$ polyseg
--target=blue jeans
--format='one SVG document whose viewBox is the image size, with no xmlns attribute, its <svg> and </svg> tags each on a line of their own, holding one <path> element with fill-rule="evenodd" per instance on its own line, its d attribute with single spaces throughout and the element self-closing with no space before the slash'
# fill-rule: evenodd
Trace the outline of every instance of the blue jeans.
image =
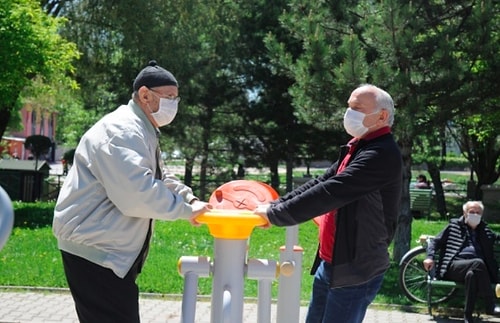
<svg viewBox="0 0 500 323">
<path fill-rule="evenodd" d="M 375 277 L 369 281 L 361 285 L 333 288 L 329 287 L 332 270 L 331 264 L 322 261 L 315 274 L 314 278 L 312 296 L 305 323 L 359 323 L 363 321 L 368 305 L 373 301 L 383 282 L 384 274 Z"/>
</svg>

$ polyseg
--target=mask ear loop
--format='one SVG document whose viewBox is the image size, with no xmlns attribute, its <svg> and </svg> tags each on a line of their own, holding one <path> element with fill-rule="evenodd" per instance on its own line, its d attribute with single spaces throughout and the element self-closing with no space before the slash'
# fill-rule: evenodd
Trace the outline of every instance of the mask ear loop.
<svg viewBox="0 0 500 323">
<path fill-rule="evenodd" d="M 149 90 L 148 92 L 158 97 L 158 98 L 160 102 L 161 97 L 154 92 L 153 90 L 149 89 L 148 89 Z M 147 104 L 148 110 L 149 110 L 151 115 L 155 113 L 155 111 L 154 113 L 150 107 L 149 102 Z"/>
<path fill-rule="evenodd" d="M 381 109 L 379 110 L 380 114 L 379 120 L 382 121 L 384 121 L 386 119 L 384 115 L 384 111 L 386 110 L 383 109 Z"/>
<path fill-rule="evenodd" d="M 375 123 L 370 126 L 366 127 L 366 128 L 370 129 L 377 126 L 378 121 L 383 120 L 379 117 L 375 122 Z M 380 111 L 376 111 L 374 112 L 369 114 L 365 114 L 365 118 L 375 114 L 378 113 L 382 112 L 384 110 L 382 109 L 378 110 Z M 363 126 L 364 124 L 364 119 L 363 121 Z"/>
<path fill-rule="evenodd" d="M 148 110 L 149 110 L 151 116 L 153 113 L 154 113 L 150 107 L 149 102 L 147 105 Z"/>
</svg>

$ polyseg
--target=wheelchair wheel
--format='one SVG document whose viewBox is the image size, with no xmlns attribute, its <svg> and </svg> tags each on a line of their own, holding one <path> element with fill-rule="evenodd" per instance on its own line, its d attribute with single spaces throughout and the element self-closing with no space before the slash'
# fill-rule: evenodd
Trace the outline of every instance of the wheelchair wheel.
<svg viewBox="0 0 500 323">
<path fill-rule="evenodd" d="M 428 273 L 423 266 L 423 261 L 426 257 L 426 249 L 421 246 L 413 249 L 407 252 L 400 262 L 399 273 L 399 283 L 406 297 L 413 301 L 427 303 L 427 292 L 428 294 L 427 277 Z M 433 287 L 432 290 L 431 304 L 436 304 L 444 301 L 450 298 L 454 293 L 456 288 L 450 287 Z"/>
</svg>

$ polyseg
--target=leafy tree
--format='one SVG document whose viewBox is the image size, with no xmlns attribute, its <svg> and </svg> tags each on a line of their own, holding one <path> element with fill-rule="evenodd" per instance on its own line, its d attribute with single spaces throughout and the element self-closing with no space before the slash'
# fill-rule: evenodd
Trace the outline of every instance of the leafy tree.
<svg viewBox="0 0 500 323">
<path fill-rule="evenodd" d="M 441 216 L 444 220 L 448 215 L 444 196 L 444 192 L 441 180 L 440 170 L 444 168 L 446 164 L 447 151 L 446 149 L 447 137 L 445 127 L 441 126 L 433 129 L 427 129 L 414 137 L 414 146 L 412 152 L 412 164 L 424 164 L 427 166 L 427 170 L 431 177 L 435 194 L 436 207 Z"/>
<path fill-rule="evenodd" d="M 64 144 L 65 147 L 75 147 L 86 130 L 87 131 L 99 118 L 101 116 L 92 110 L 85 110 L 83 107 L 83 103 L 80 97 L 80 92 L 76 93 L 73 91 L 65 94 L 68 98 L 61 101 L 56 101 L 55 108 L 58 112 L 57 121 L 56 142 Z"/>
<path fill-rule="evenodd" d="M 486 114 L 476 114 L 463 118 L 457 119 L 450 127 L 450 131 L 458 143 L 465 156 L 470 163 L 473 171 L 477 174 L 477 182 L 476 189 L 472 198 L 481 200 L 482 196 L 481 186 L 496 183 L 500 175 L 500 137 L 497 132 L 500 126 L 500 115 L 498 111 L 498 106 L 496 103 L 493 107 L 487 107 L 496 110 Z"/>
<path fill-rule="evenodd" d="M 218 173 L 213 169 L 229 167 L 242 160 L 250 164 L 259 159 L 258 165 L 271 166 L 273 186 L 279 187 L 277 165 L 280 160 L 295 160 L 299 145 L 303 152 L 305 145 L 299 141 L 309 137 L 300 132 L 308 127 L 297 122 L 287 89 L 291 82 L 290 78 L 274 74 L 262 39 L 269 30 L 280 32 L 279 15 L 287 2 L 271 3 L 263 1 L 254 1 L 246 3 L 229 2 L 209 5 L 201 1 L 192 0 L 172 5 L 164 1 L 153 1 L 139 9 L 134 1 L 121 2 L 119 7 L 104 1 L 86 1 L 65 3 L 65 8 L 60 11 L 74 23 L 65 30 L 65 35 L 77 43 L 83 56 L 78 65 L 78 79 L 81 83 L 84 106 L 96 116 L 115 108 L 117 100 L 126 100 L 129 95 L 129 85 L 135 74 L 145 63 L 145 57 L 153 58 L 172 71 L 180 82 L 181 110 L 175 122 L 161 130 L 168 135 L 162 137 L 163 148 L 180 150 L 186 159 L 185 180 L 190 185 L 195 158 L 201 157 L 201 187 L 205 187 L 207 175 Z M 258 144 L 263 150 L 252 149 Z M 300 154 L 310 155 L 307 151 Z"/>
<path fill-rule="evenodd" d="M 31 0 L 0 0 L 0 44 L 0 59 L 2 63 L 0 70 L 2 77 L 0 81 L 0 138 L 2 137 L 12 117 L 21 105 L 19 98 L 21 93 L 26 86 L 30 85 L 35 76 L 39 76 L 49 81 L 45 83 L 58 82 L 75 86 L 70 76 L 73 71 L 72 62 L 78 55 L 75 46 L 64 39 L 58 34 L 58 29 L 62 26 L 63 20 L 50 17 L 42 11 L 38 2 Z"/>
<path fill-rule="evenodd" d="M 281 73 L 293 77 L 294 82 L 289 91 L 293 98 L 293 104 L 300 121 L 313 125 L 319 129 L 327 129 L 332 128 L 342 130 L 342 117 L 350 91 L 361 82 L 365 81 L 368 67 L 366 62 L 365 53 L 353 29 L 358 17 L 354 15 L 351 8 L 355 8 L 356 1 L 344 2 L 317 2 L 289 1 L 289 5 L 282 15 L 281 20 L 290 33 L 294 40 L 300 44 L 302 50 L 298 56 L 290 45 L 271 34 L 267 37 L 266 41 L 272 62 Z M 347 141 L 347 134 L 340 140 Z"/>
<path fill-rule="evenodd" d="M 288 191 L 292 189 L 292 181 L 293 167 L 301 158 L 305 159 L 313 155 L 319 159 L 332 159 L 332 155 L 335 145 L 329 145 L 331 139 L 338 136 L 324 135 L 318 138 L 321 133 L 302 120 L 298 115 L 301 111 L 293 103 L 290 88 L 298 81 L 293 78 L 292 73 L 288 73 L 286 63 L 282 65 L 275 64 L 274 56 L 270 56 L 266 39 L 267 35 L 273 35 L 274 39 L 278 40 L 287 45 L 287 57 L 297 57 L 302 51 L 300 44 L 282 25 L 280 21 L 280 16 L 284 9 L 288 8 L 288 1 L 266 1 L 259 0 L 242 3 L 242 17 L 240 21 L 240 30 L 241 40 L 238 45 L 239 68 L 245 82 L 245 86 L 251 94 L 249 107 L 242 113 L 246 127 L 243 131 L 245 139 L 241 144 L 242 153 L 245 157 L 246 163 L 255 167 L 266 166 L 270 169 L 270 184 L 277 190 L 280 186 L 278 171 L 278 166 L 281 161 L 286 161 L 287 169 L 286 187 Z M 321 145 L 317 143 L 327 143 Z"/>
<path fill-rule="evenodd" d="M 38 168 L 38 160 L 43 156 L 47 154 L 53 146 L 52 144 L 52 140 L 48 137 L 41 135 L 33 135 L 26 138 L 24 145 L 25 148 L 31 151 L 35 158 L 35 170 L 39 169 Z"/>
<path fill-rule="evenodd" d="M 181 83 L 180 91 L 186 99 L 183 103 L 183 113 L 179 115 L 179 120 L 170 127 L 166 127 L 163 131 L 174 134 L 187 161 L 185 171 L 186 179 L 192 178 L 194 160 L 199 157 L 200 165 L 200 198 L 205 197 L 210 191 L 211 186 L 208 180 L 211 174 L 223 180 L 235 163 L 235 155 L 230 150 L 229 142 L 240 135 L 241 123 L 240 112 L 245 103 L 245 93 L 239 78 L 232 67 L 235 63 L 234 49 L 238 35 L 238 5 L 234 3 L 214 3 L 208 4 L 202 1 L 187 1 L 177 5 L 175 14 L 178 18 L 172 31 L 172 42 L 181 60 L 175 60 L 178 67 L 176 74 Z"/>
<path fill-rule="evenodd" d="M 168 134 L 161 139 L 164 148 L 170 147 L 181 150 L 186 160 L 186 183 L 190 184 L 194 159 L 201 156 L 201 187 L 204 188 L 210 161 L 218 152 L 209 153 L 215 143 L 224 150 L 228 150 L 227 140 L 220 139 L 225 129 L 231 126 L 233 131 L 237 128 L 236 107 L 241 106 L 245 95 L 235 74 L 230 67 L 234 65 L 233 44 L 237 43 L 232 27 L 238 24 L 237 5 L 232 3 L 209 4 L 199 1 L 170 2 L 157 0 L 138 5 L 136 1 L 122 1 L 119 6 L 109 1 L 86 0 L 66 3 L 62 13 L 73 22 L 63 33 L 77 43 L 83 58 L 78 64 L 78 79 L 82 89 L 82 101 L 86 110 L 97 116 L 115 109 L 117 105 L 130 99 L 131 83 L 137 72 L 151 59 L 155 59 L 163 66 L 173 72 L 180 84 L 181 109 L 175 123 L 161 130 Z"/>
<path fill-rule="evenodd" d="M 124 38 L 121 29 L 122 19 L 119 11 L 123 5 L 117 6 L 108 1 L 85 1 L 59 1 L 59 14 L 69 21 L 61 30 L 61 34 L 75 43 L 82 57 L 75 63 L 76 71 L 76 79 L 81 89 L 79 94 L 84 110 L 95 119 L 115 109 L 118 105 L 129 100 L 134 75 L 148 62 L 146 58 L 139 64 L 127 62 L 128 66 L 124 67 L 122 45 Z M 141 19 L 147 14 L 139 10 L 143 7 L 139 5 L 136 12 L 137 17 L 129 21 L 136 21 Z M 141 28 L 136 26 L 137 30 L 143 30 L 147 32 L 151 24 L 146 24 Z M 56 1 L 48 2 L 55 5 Z"/>
<path fill-rule="evenodd" d="M 465 156 L 471 164 L 472 170 L 477 176 L 476 187 L 473 198 L 478 199 L 482 198 L 481 186 L 495 183 L 498 179 L 500 174 L 500 138 L 498 131 L 500 124 L 499 114 L 500 96 L 498 90 L 500 83 L 498 76 L 500 69 L 500 62 L 498 54 L 500 50 L 500 35 L 499 31 L 500 19 L 500 3 L 496 1 L 482 1 L 475 5 L 470 5 L 461 22 L 461 30 L 467 31 L 456 36 L 455 41 L 458 50 L 454 53 L 455 59 L 461 62 L 462 74 L 460 88 L 449 98 L 448 103 L 455 106 L 454 111 L 461 111 L 453 114 L 451 122 L 447 124 Z"/>
<path fill-rule="evenodd" d="M 483 1 L 479 3 L 468 1 L 458 1 L 447 7 L 429 3 L 425 7 L 427 20 L 432 22 L 432 32 L 422 33 L 418 39 L 420 53 L 426 50 L 434 53 L 429 61 L 434 62 L 434 68 L 422 65 L 423 75 L 429 78 L 423 90 L 432 95 L 428 97 L 427 116 L 420 120 L 421 135 L 426 136 L 428 142 L 434 142 L 435 148 L 430 150 L 438 154 L 428 154 L 426 163 L 437 159 L 446 155 L 441 148 L 451 139 L 443 134 L 451 134 L 471 164 L 472 169 L 478 179 L 475 191 L 469 198 L 481 199 L 481 185 L 494 183 L 497 179 L 498 167 L 497 163 L 498 155 L 497 134 L 490 130 L 498 127 L 496 112 L 498 105 L 498 94 L 499 80 L 495 76 L 498 72 L 498 56 L 499 46 L 498 31 L 500 5 L 493 1 Z M 445 160 L 429 168 L 434 172 L 433 181 L 439 192 L 442 184 L 436 167 L 444 165 Z M 438 206 L 444 202 L 444 197 L 438 196 Z M 427 147 L 418 147 L 422 151 L 429 151 Z M 482 46 L 476 46 L 479 41 Z M 438 134 L 434 129 L 440 129 Z M 448 128 L 447 133 L 442 130 Z"/>
</svg>

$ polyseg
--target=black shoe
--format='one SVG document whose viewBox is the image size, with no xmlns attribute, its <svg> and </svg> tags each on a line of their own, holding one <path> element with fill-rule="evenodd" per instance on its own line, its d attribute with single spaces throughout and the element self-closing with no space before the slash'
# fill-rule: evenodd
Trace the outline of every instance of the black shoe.
<svg viewBox="0 0 500 323">
<path fill-rule="evenodd" d="M 494 306 L 487 312 L 488 315 L 497 316 L 495 317 L 500 317 L 500 307 L 498 306 Z"/>
<path fill-rule="evenodd" d="M 468 313 L 464 313 L 464 323 L 474 323 L 474 321 L 473 317 L 471 313 L 467 314 Z"/>
</svg>

